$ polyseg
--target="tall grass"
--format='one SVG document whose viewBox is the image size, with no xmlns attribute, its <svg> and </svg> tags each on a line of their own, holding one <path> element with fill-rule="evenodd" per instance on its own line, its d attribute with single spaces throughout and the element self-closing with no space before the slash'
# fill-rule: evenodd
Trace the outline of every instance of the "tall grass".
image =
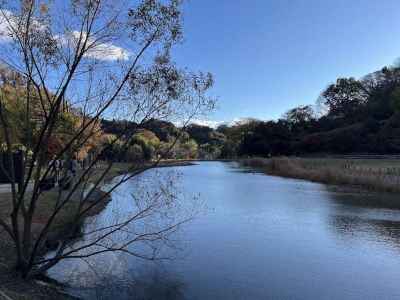
<svg viewBox="0 0 400 300">
<path fill-rule="evenodd" d="M 260 169 L 268 174 L 293 178 L 304 179 L 328 184 L 343 185 L 352 185 L 362 187 L 369 190 L 387 192 L 400 192 L 400 164 L 392 165 L 386 160 L 382 160 L 382 164 L 376 161 L 360 160 L 332 159 L 293 158 L 282 157 L 269 159 L 261 158 L 255 158 L 245 159 L 241 161 L 242 165 L 254 168 Z"/>
</svg>

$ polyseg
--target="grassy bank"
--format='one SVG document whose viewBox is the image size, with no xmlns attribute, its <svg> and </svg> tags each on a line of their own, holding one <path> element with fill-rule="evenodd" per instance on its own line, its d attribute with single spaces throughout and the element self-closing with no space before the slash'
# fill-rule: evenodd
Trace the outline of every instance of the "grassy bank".
<svg viewBox="0 0 400 300">
<path fill-rule="evenodd" d="M 282 157 L 270 159 L 258 158 L 244 159 L 240 161 L 242 165 L 262 170 L 267 174 L 286 177 L 309 180 L 328 184 L 357 186 L 368 190 L 380 192 L 400 192 L 400 160 L 382 159 L 370 159 L 355 160 L 326 158 L 293 158 Z"/>
</svg>

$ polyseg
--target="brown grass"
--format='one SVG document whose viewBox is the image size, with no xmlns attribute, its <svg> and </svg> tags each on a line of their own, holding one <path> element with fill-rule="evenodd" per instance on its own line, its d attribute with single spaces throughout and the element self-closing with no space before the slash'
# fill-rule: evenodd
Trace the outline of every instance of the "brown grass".
<svg viewBox="0 0 400 300">
<path fill-rule="evenodd" d="M 283 157 L 269 159 L 257 158 L 245 159 L 241 161 L 242 165 L 255 168 L 262 170 L 268 174 L 293 178 L 304 179 L 329 184 L 358 186 L 368 190 L 384 192 L 400 192 L 400 162 L 397 160 L 356 160 L 334 159 L 293 158 Z"/>
</svg>

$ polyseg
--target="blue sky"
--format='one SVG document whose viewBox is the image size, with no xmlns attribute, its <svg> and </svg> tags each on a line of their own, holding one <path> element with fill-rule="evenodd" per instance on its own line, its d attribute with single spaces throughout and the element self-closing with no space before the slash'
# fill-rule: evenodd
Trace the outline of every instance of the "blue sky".
<svg viewBox="0 0 400 300">
<path fill-rule="evenodd" d="M 211 71 L 217 80 L 211 94 L 219 97 L 219 109 L 210 116 L 210 120 L 221 121 L 229 121 L 240 118 L 251 117 L 262 119 L 277 119 L 287 110 L 301 104 L 313 104 L 322 90 L 339 76 L 350 76 L 359 77 L 393 63 L 400 55 L 400 1 L 395 0 L 209 0 L 190 0 L 184 5 L 185 27 L 185 42 L 176 49 L 175 55 L 177 62 L 194 70 Z"/>
</svg>

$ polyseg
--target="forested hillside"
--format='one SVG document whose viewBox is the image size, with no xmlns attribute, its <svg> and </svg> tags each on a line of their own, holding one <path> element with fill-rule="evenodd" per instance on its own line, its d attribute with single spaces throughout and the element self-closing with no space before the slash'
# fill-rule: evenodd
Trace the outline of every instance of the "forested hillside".
<svg viewBox="0 0 400 300">
<path fill-rule="evenodd" d="M 103 155 L 104 160 L 120 161 L 151 160 L 168 152 L 167 159 L 212 159 L 257 156 L 340 154 L 360 153 L 367 154 L 400 154 L 400 67 L 386 68 L 368 75 L 358 80 L 353 78 L 340 78 L 334 83 L 329 85 L 321 94 L 315 106 L 307 105 L 294 108 L 288 111 L 278 120 L 264 121 L 253 119 L 231 125 L 222 125 L 215 129 L 206 126 L 191 124 L 184 128 L 180 128 L 167 121 L 151 119 L 140 125 L 129 121 L 103 119 L 96 130 L 98 137 L 88 142 L 86 148 L 80 151 L 83 159 L 92 148 L 105 149 Z M 49 153 L 54 152 L 63 142 L 65 135 L 75 130 L 82 121 L 78 111 L 67 108 L 60 122 L 58 133 L 54 135 L 49 145 Z M 21 119 L 23 107 L 13 105 L 14 93 L 6 86 L 1 87 L 8 98 L 8 110 L 11 122 L 24 122 Z M 22 140 L 24 127 L 20 126 L 13 126 L 22 130 L 13 134 L 14 144 L 27 144 Z M 128 146 L 121 140 L 114 141 L 122 136 L 134 137 Z M 35 131 L 35 126 L 40 118 L 39 114 L 32 122 L 31 130 Z M 14 82 L 17 86 L 20 79 L 16 78 Z"/>
<path fill-rule="evenodd" d="M 291 109 L 280 119 L 276 121 L 251 121 L 244 124 L 229 127 L 222 126 L 217 129 L 228 137 L 221 154 L 226 157 L 233 156 L 249 156 L 329 154 L 365 153 L 388 154 L 400 153 L 400 68 L 396 67 L 390 68 L 386 67 L 381 70 L 368 75 L 359 80 L 352 78 L 340 78 L 324 90 L 317 102 L 318 111 L 312 106 L 301 106 Z"/>
<path fill-rule="evenodd" d="M 252 119 L 229 126 L 223 124 L 216 129 L 204 126 L 193 124 L 185 128 L 173 155 L 176 158 L 228 158 L 246 156 L 262 156 L 366 153 L 381 154 L 391 154 L 400 153 L 400 68 L 386 68 L 368 75 L 358 80 L 353 78 L 340 78 L 323 91 L 315 106 L 308 105 L 294 108 L 285 113 L 281 119 L 273 121 L 263 121 Z M 135 149 L 144 153 L 154 153 L 152 147 L 166 144 L 181 131 L 171 123 L 157 120 L 151 120 L 142 127 L 148 132 L 153 132 L 158 139 L 156 143 L 149 142 L 150 150 L 146 150 L 146 142 L 140 142 L 143 150 Z M 103 121 L 103 128 L 106 133 L 117 134 L 122 130 L 134 126 L 119 122 Z M 150 136 L 142 140 L 155 139 Z"/>
<path fill-rule="evenodd" d="M 128 149 L 126 152 L 123 148 L 126 147 L 123 142 L 119 143 L 114 143 L 104 155 L 104 159 L 127 161 L 140 159 L 147 160 L 154 159 L 161 156 L 171 159 L 215 159 L 221 157 L 221 150 L 226 140 L 224 135 L 209 127 L 192 124 L 184 128 L 178 128 L 173 123 L 166 121 L 152 119 L 142 124 L 138 124 L 126 121 L 102 120 L 102 129 L 104 133 L 110 137 L 109 142 L 112 143 L 114 138 L 120 134 L 129 132 L 133 137 L 132 141 L 127 145 Z"/>
</svg>

